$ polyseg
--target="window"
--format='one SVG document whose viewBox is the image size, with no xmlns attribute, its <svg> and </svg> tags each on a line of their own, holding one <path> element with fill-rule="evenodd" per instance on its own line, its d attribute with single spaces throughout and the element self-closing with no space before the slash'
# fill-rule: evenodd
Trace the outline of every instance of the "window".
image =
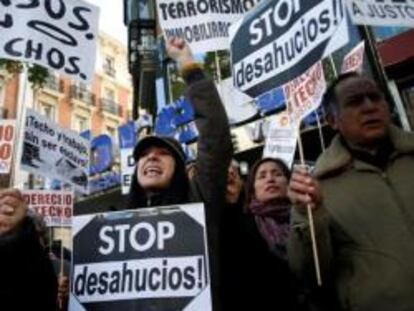
<svg viewBox="0 0 414 311">
<path fill-rule="evenodd" d="M 55 121 L 56 118 L 55 113 L 56 111 L 55 106 L 47 103 L 42 103 L 41 101 L 40 106 L 40 112 L 46 117 L 51 120 Z"/>
<path fill-rule="evenodd" d="M 115 77 L 115 58 L 111 56 L 107 55 L 104 59 L 103 69 L 105 73 L 106 74 L 112 77 Z"/>
<path fill-rule="evenodd" d="M 74 121 L 74 130 L 81 132 L 85 131 L 89 129 L 89 126 L 88 119 L 84 117 L 77 115 L 76 114 Z"/>
<path fill-rule="evenodd" d="M 114 101 L 115 101 L 115 91 L 109 88 L 105 88 L 104 91 L 104 98 Z"/>
</svg>

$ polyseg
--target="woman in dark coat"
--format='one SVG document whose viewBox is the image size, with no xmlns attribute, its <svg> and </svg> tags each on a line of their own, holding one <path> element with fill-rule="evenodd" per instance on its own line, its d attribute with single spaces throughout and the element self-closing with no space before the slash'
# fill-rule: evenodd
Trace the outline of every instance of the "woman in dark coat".
<svg viewBox="0 0 414 311">
<path fill-rule="evenodd" d="M 148 136 L 140 140 L 134 150 L 134 158 L 137 164 L 132 180 L 129 196 L 129 208 L 132 209 L 144 207 L 201 202 L 205 203 L 205 209 L 210 259 L 211 283 L 214 310 L 220 310 L 217 295 L 220 286 L 218 261 L 219 237 L 219 230 L 223 210 L 227 170 L 232 154 L 232 148 L 227 117 L 217 91 L 213 82 L 205 77 L 200 67 L 196 64 L 186 43 L 183 39 L 172 38 L 167 41 L 167 51 L 170 57 L 177 61 L 183 77 L 187 84 L 186 97 L 193 106 L 195 117 L 195 121 L 199 134 L 197 146 L 197 157 L 193 179 L 189 181 L 185 169 L 185 155 L 179 143 L 174 138 L 154 136 Z"/>
<path fill-rule="evenodd" d="M 283 179 L 274 177 L 280 173 L 272 170 L 265 176 L 269 180 L 262 186 L 259 180 L 263 179 L 262 164 L 272 163 L 279 163 L 279 160 L 269 159 L 262 159 L 253 166 L 246 184 L 246 192 L 240 195 L 239 200 L 228 203 L 224 214 L 222 247 L 223 261 L 223 300 L 226 310 L 280 310 L 284 311 L 297 310 L 295 306 L 295 299 L 292 289 L 292 281 L 286 260 L 285 236 L 289 218 L 286 214 L 285 203 L 287 206 L 285 185 L 289 177 L 289 170 L 282 171 Z M 266 238 L 267 226 L 267 216 L 272 216 L 278 212 L 265 209 L 267 200 L 271 201 L 275 200 L 283 205 L 280 215 L 281 225 L 280 232 L 272 238 Z M 232 171 L 230 169 L 228 183 L 233 183 L 234 179 Z M 270 246 L 275 240 L 274 249 Z M 258 205 L 263 201 L 263 206 Z M 255 187 L 256 183 L 260 187 Z"/>
</svg>

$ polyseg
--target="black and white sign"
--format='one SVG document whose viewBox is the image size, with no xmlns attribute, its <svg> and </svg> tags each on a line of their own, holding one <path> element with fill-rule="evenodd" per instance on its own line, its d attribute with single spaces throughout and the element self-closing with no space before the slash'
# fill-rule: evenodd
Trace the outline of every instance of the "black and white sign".
<svg viewBox="0 0 414 311">
<path fill-rule="evenodd" d="M 204 208 L 202 204 L 191 204 L 178 206 L 151 208 L 93 215 L 76 216 L 73 220 L 73 264 L 72 285 L 69 311 L 87 310 L 126 311 L 144 310 L 163 311 L 212 311 L 211 300 L 206 239 Z"/>
<path fill-rule="evenodd" d="M 133 157 L 133 148 L 121 148 L 120 150 L 121 164 L 121 180 L 122 194 L 126 195 L 127 194 L 129 193 L 130 188 L 134 171 L 135 167 L 135 161 Z"/>
<path fill-rule="evenodd" d="M 403 26 L 414 27 L 414 1 L 410 0 L 348 0 L 347 3 L 348 11 L 354 24 L 360 24 L 378 26 Z"/>
<path fill-rule="evenodd" d="M 55 123 L 31 109 L 27 109 L 26 119 L 24 133 L 23 149 L 21 163 L 21 168 L 35 174 L 64 181 L 73 185 L 75 189 L 83 193 L 88 193 L 88 185 L 90 145 L 89 141 L 73 131 L 61 128 Z"/>
<path fill-rule="evenodd" d="M 69 1 L 59 0 L 34 0 L 30 1 L 18 0 L 14 1 L 4 0 L 0 2 L 0 58 L 11 59 L 35 63 L 59 72 L 85 83 L 89 83 L 93 77 L 95 63 L 99 8 L 81 0 L 73 0 Z"/>
<path fill-rule="evenodd" d="M 195 53 L 199 53 L 218 50 L 229 49 L 229 28 L 230 24 L 241 18 L 246 12 L 256 5 L 260 0 L 227 0 L 221 1 L 199 0 L 157 0 L 157 5 L 159 21 L 166 38 L 173 37 L 178 37 L 183 38 L 189 43 L 191 50 Z"/>
<path fill-rule="evenodd" d="M 233 79 L 234 85 L 252 97 L 256 97 L 270 90 L 282 85 L 298 76 L 324 57 L 330 54 L 347 43 L 349 38 L 344 6 L 341 0 L 268 0 L 260 3 L 241 20 L 233 24 L 230 29 L 231 53 L 233 68 Z"/>
</svg>

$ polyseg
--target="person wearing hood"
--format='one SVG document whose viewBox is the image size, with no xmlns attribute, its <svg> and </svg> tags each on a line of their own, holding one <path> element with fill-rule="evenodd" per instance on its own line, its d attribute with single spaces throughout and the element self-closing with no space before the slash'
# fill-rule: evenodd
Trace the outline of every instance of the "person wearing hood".
<svg viewBox="0 0 414 311">
<path fill-rule="evenodd" d="M 192 57 L 189 47 L 183 39 L 172 38 L 167 41 L 167 54 L 176 61 L 187 84 L 186 97 L 193 106 L 195 117 L 195 121 L 199 134 L 197 152 L 197 159 L 195 163 L 194 175 L 190 181 L 186 173 L 185 162 L 185 155 L 181 146 L 175 139 L 168 137 L 148 136 L 140 140 L 134 150 L 133 155 L 136 162 L 136 168 L 132 178 L 129 196 L 128 208 L 133 209 L 145 207 L 201 202 L 205 204 L 207 231 L 210 255 L 211 286 L 213 293 L 213 307 L 215 311 L 220 309 L 217 296 L 219 289 L 218 269 L 219 231 L 224 203 L 227 174 L 227 170 L 232 154 L 232 148 L 227 117 L 213 81 L 207 79 L 199 66 Z"/>
</svg>

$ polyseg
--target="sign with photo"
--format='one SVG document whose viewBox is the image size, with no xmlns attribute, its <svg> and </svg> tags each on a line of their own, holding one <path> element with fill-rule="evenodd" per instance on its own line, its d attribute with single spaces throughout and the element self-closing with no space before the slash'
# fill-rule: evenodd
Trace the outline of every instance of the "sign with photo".
<svg viewBox="0 0 414 311">
<path fill-rule="evenodd" d="M 99 8 L 83 0 L 60 1 L 43 0 L 45 1 L 0 1 L 0 58 L 10 59 L 38 64 L 47 68 L 57 71 L 83 83 L 90 83 L 93 77 L 95 64 Z"/>
<path fill-rule="evenodd" d="M 15 143 L 15 120 L 5 119 L 1 119 L 0 122 L 0 174 L 9 174 L 11 170 L 11 167 L 13 155 L 13 147 Z"/>
<path fill-rule="evenodd" d="M 284 84 L 299 76 L 314 64 L 348 43 L 349 39 L 347 20 L 342 0 L 310 0 L 306 1 L 290 0 L 269 0 L 260 3 L 252 10 L 245 15 L 243 19 L 233 24 L 230 31 L 231 49 L 231 59 L 233 66 L 233 82 L 235 86 L 252 97 L 257 97 L 268 91 Z"/>
<path fill-rule="evenodd" d="M 289 168 L 292 167 L 293 162 L 299 133 L 299 129 L 297 124 L 292 122 L 288 113 L 284 111 L 271 118 L 269 122 L 269 127 L 266 138 L 265 146 L 263 150 L 263 158 L 278 158 L 284 161 Z"/>
<path fill-rule="evenodd" d="M 183 310 L 188 311 L 212 311 L 209 275 L 204 208 L 203 204 L 189 204 L 177 206 L 160 207 L 90 215 L 75 216 L 73 220 L 73 271 L 69 310 L 74 311 L 95 311 L 99 310 L 118 311 L 152 310 L 157 311 Z"/>
<path fill-rule="evenodd" d="M 88 193 L 88 183 L 90 156 L 90 145 L 89 141 L 73 131 L 61 128 L 55 123 L 31 109 L 27 109 L 26 119 L 24 131 L 23 147 L 21 163 L 21 168 L 32 173 L 55 179 L 69 183 L 78 191 L 84 193 Z"/>
<path fill-rule="evenodd" d="M 157 6 L 159 22 L 166 38 L 175 37 L 183 38 L 189 45 L 193 53 L 200 53 L 219 50 L 229 49 L 229 28 L 231 24 L 242 17 L 242 16 L 259 2 L 259 0 L 229 1 L 182 0 L 181 1 L 171 0 L 157 0 Z"/>
<path fill-rule="evenodd" d="M 22 193 L 24 200 L 28 206 L 28 208 L 38 214 L 42 215 L 48 227 L 70 227 L 72 223 L 73 207 L 73 192 L 67 191 L 36 190 L 24 190 Z"/>
</svg>

